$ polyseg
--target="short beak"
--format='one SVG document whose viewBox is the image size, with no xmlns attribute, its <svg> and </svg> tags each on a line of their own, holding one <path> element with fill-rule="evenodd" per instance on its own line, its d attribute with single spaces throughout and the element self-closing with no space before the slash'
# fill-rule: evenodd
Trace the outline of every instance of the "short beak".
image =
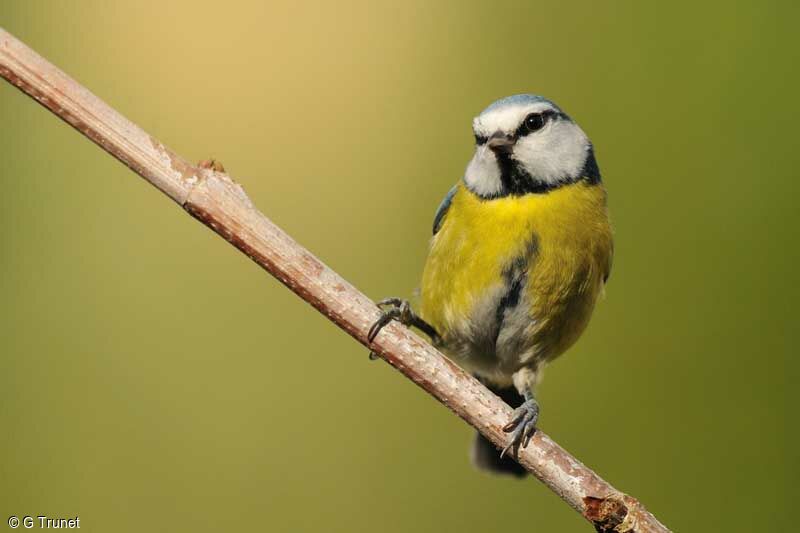
<svg viewBox="0 0 800 533">
<path fill-rule="evenodd" d="M 512 148 L 516 141 L 514 137 L 510 135 L 506 135 L 505 133 L 498 131 L 491 135 L 486 144 L 494 153 L 503 153 L 507 154 L 510 153 Z"/>
</svg>

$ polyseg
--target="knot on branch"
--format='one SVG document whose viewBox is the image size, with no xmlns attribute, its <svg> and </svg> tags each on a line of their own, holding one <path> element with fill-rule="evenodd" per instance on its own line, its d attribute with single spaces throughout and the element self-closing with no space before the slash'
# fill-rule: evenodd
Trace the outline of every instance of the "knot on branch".
<svg viewBox="0 0 800 533">
<path fill-rule="evenodd" d="M 220 185 L 240 200 L 250 209 L 256 209 L 249 197 L 241 185 L 232 179 L 225 169 L 220 160 L 211 158 L 199 162 L 194 168 L 199 179 L 198 183 L 193 183 L 193 187 L 186 199 L 183 206 L 188 209 L 187 205 L 192 203 L 192 196 L 201 185 L 207 188 L 213 188 Z"/>
<path fill-rule="evenodd" d="M 636 533 L 636 523 L 632 510 L 640 504 L 635 498 L 619 493 L 600 498 L 589 496 L 583 498 L 585 509 L 583 514 L 594 526 L 598 533 Z"/>
<path fill-rule="evenodd" d="M 218 172 L 224 173 L 226 172 L 222 162 L 212 157 L 212 158 L 205 160 L 200 161 L 197 165 L 199 168 L 208 169 L 215 170 L 213 171 Z"/>
</svg>

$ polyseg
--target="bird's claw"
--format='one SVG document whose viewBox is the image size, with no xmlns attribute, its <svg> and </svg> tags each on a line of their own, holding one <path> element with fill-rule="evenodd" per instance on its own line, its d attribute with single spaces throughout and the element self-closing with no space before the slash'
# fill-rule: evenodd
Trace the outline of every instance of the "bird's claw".
<svg viewBox="0 0 800 533">
<path fill-rule="evenodd" d="M 396 298 L 389 298 L 378 301 L 376 304 L 382 311 L 381 316 L 373 323 L 368 332 L 367 339 L 369 343 L 372 343 L 382 329 L 392 320 L 396 319 L 405 325 L 412 325 L 413 321 L 413 314 L 411 311 L 410 305 L 407 301 Z M 387 309 L 382 308 L 386 306 L 392 306 Z"/>
<path fill-rule="evenodd" d="M 368 332 L 367 339 L 370 344 L 372 343 L 382 329 L 393 319 L 397 319 L 402 323 L 409 326 L 413 315 L 410 308 L 410 304 L 406 301 L 398 298 L 385 298 L 375 303 L 382 311 L 380 317 L 373 323 Z M 370 351 L 369 356 L 369 360 L 375 360 L 379 358 L 378 354 L 374 351 Z M 388 309 L 382 309 L 386 306 L 392 306 Z"/>
<path fill-rule="evenodd" d="M 511 419 L 502 429 L 507 433 L 511 433 L 510 439 L 508 445 L 501 451 L 501 459 L 510 451 L 512 456 L 516 458 L 520 448 L 526 447 L 535 433 L 539 414 L 539 407 L 538 402 L 531 395 L 524 403 L 513 412 Z"/>
<path fill-rule="evenodd" d="M 367 340 L 371 344 L 383 328 L 392 320 L 396 320 L 406 326 L 413 326 L 418 328 L 427 334 L 434 342 L 438 342 L 439 338 L 438 334 L 434 328 L 414 313 L 409 302 L 405 300 L 393 297 L 380 300 L 376 304 L 381 310 L 381 315 L 370 328 L 367 335 Z M 378 355 L 372 350 L 369 355 L 371 360 L 377 359 Z"/>
</svg>

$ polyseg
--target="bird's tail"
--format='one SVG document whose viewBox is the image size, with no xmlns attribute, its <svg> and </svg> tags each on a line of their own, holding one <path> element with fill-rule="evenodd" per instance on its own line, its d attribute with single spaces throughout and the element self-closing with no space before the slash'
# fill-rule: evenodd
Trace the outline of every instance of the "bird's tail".
<svg viewBox="0 0 800 533">
<path fill-rule="evenodd" d="M 496 474 L 505 475 L 510 475 L 521 478 L 527 474 L 527 471 L 515 461 L 508 456 L 501 458 L 500 452 L 493 443 L 484 437 L 480 433 L 476 433 L 472 448 L 471 456 L 473 464 L 479 469 L 485 471 Z M 514 408 L 519 406 L 524 402 L 524 398 L 513 388 L 497 388 L 489 384 L 485 384 L 504 401 Z"/>
</svg>

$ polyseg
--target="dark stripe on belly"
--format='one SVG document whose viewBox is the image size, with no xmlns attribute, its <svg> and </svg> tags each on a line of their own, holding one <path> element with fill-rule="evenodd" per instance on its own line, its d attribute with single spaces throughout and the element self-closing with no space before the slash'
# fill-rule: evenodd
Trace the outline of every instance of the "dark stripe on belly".
<svg viewBox="0 0 800 533">
<path fill-rule="evenodd" d="M 508 292 L 501 298 L 496 311 L 497 334 L 499 335 L 499 331 L 501 330 L 506 310 L 516 307 L 519 303 L 522 288 L 524 279 L 521 275 L 512 280 Z"/>
<path fill-rule="evenodd" d="M 506 293 L 500 298 L 495 313 L 495 317 L 496 331 L 494 337 L 495 346 L 502 328 L 507 311 L 513 310 L 520 302 L 523 288 L 525 285 L 531 263 L 538 248 L 538 240 L 534 234 L 527 247 L 525 253 L 514 260 L 507 266 L 503 273 L 508 289 Z"/>
</svg>

